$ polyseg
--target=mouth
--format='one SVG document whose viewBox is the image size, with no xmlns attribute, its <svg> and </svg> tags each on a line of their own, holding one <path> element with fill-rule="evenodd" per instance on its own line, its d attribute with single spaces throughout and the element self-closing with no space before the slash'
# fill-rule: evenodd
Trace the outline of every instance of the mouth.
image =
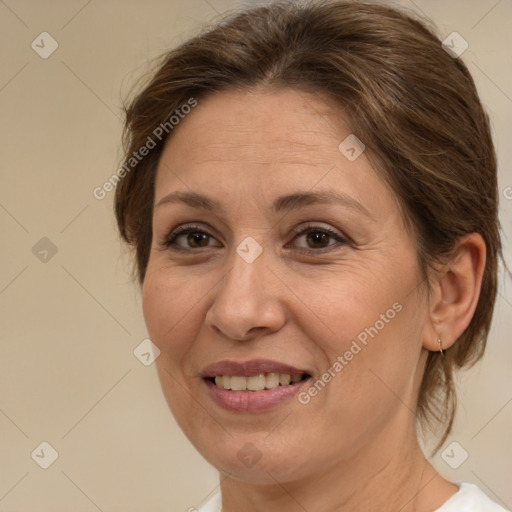
<svg viewBox="0 0 512 512">
<path fill-rule="evenodd" d="M 269 372 L 270 373 L 260 373 L 256 375 L 249 376 L 229 375 L 219 375 L 207 379 L 219 388 L 226 390 L 238 392 L 256 392 L 274 389 L 283 386 L 291 386 L 309 378 L 309 374 L 293 374 Z"/>
<path fill-rule="evenodd" d="M 267 410 L 275 407 L 292 398 L 305 381 L 310 379 L 311 375 L 308 371 L 285 364 L 267 360 L 252 360 L 244 362 L 222 361 L 205 368 L 201 375 L 212 398 L 222 408 L 238 412 L 254 412 Z"/>
</svg>

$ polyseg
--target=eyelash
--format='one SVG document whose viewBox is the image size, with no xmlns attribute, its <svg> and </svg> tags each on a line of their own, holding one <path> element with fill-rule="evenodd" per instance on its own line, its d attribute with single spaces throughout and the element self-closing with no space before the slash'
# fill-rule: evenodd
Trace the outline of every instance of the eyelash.
<svg viewBox="0 0 512 512">
<path fill-rule="evenodd" d="M 175 242 L 178 237 L 185 234 L 193 233 L 206 235 L 210 237 L 212 236 L 209 232 L 198 226 L 195 225 L 181 226 L 169 234 L 164 240 L 162 244 L 165 249 L 170 249 L 178 251 L 192 251 L 196 248 L 184 248 L 175 245 Z M 329 228 L 318 226 L 313 224 L 309 224 L 305 227 L 300 229 L 293 230 L 295 238 L 312 233 L 321 233 L 335 239 L 338 243 L 345 244 L 350 243 L 347 238 L 342 236 L 335 231 Z M 323 253 L 331 250 L 337 244 L 332 244 L 319 249 L 308 248 L 297 248 L 296 251 L 301 252 L 309 252 Z"/>
</svg>

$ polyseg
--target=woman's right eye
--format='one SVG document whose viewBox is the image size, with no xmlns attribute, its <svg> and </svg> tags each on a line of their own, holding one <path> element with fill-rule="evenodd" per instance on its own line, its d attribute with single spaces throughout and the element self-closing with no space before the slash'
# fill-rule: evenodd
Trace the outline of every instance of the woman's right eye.
<svg viewBox="0 0 512 512">
<path fill-rule="evenodd" d="M 213 240 L 212 235 L 203 229 L 197 226 L 184 226 L 175 230 L 168 235 L 162 244 L 167 248 L 180 250 L 183 249 L 189 249 L 209 247 L 209 241 Z"/>
</svg>

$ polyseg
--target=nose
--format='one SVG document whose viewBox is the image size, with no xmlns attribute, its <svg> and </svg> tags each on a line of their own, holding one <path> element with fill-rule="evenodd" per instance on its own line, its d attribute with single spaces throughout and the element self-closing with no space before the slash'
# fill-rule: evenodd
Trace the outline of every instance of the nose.
<svg viewBox="0 0 512 512">
<path fill-rule="evenodd" d="M 255 261 L 248 263 L 235 252 L 230 260 L 230 267 L 219 284 L 214 296 L 214 300 L 206 315 L 205 322 L 207 327 L 229 339 L 240 341 L 249 341 L 259 337 L 268 335 L 281 329 L 286 320 L 282 294 L 283 286 L 270 267 L 264 251 Z"/>
</svg>

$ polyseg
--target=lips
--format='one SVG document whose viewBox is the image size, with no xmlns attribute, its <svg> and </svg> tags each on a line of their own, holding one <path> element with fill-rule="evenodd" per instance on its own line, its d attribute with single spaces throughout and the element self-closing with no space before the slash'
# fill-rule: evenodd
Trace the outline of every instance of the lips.
<svg viewBox="0 0 512 512">
<path fill-rule="evenodd" d="M 201 372 L 202 378 L 214 378 L 218 376 L 240 376 L 249 377 L 261 374 L 273 373 L 284 374 L 288 374 L 292 376 L 299 375 L 309 375 L 307 370 L 294 367 L 290 365 L 269 360 L 257 359 L 259 360 L 251 360 L 243 362 L 224 360 L 208 366 Z"/>
<path fill-rule="evenodd" d="M 225 360 L 206 367 L 201 373 L 210 396 L 219 406 L 230 411 L 243 412 L 256 412 L 271 409 L 293 397 L 304 382 L 310 378 L 310 374 L 307 370 L 298 368 L 290 365 L 273 361 L 260 359 L 240 362 Z"/>
</svg>

